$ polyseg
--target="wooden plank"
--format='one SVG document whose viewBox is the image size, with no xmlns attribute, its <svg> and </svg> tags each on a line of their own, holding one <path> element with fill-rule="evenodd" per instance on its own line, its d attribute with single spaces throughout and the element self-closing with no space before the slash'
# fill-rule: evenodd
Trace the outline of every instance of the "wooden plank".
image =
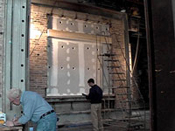
<svg viewBox="0 0 175 131">
<path fill-rule="evenodd" d="M 48 37 L 59 38 L 64 39 L 75 40 L 90 41 L 96 42 L 96 40 L 99 44 L 99 42 L 104 43 L 108 43 L 108 44 L 112 43 L 112 38 L 108 36 L 98 36 L 89 34 L 77 33 L 63 31 L 59 31 L 50 29 L 48 31 Z"/>
<path fill-rule="evenodd" d="M 16 127 L 12 127 L 0 126 L 0 131 L 22 131 L 23 127 L 21 126 Z"/>
</svg>

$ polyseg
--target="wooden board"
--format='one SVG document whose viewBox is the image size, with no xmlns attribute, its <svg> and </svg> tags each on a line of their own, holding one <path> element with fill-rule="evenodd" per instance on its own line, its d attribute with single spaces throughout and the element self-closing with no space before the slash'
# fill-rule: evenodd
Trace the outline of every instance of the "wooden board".
<svg viewBox="0 0 175 131">
<path fill-rule="evenodd" d="M 21 126 L 14 127 L 0 126 L 0 131 L 22 131 L 23 127 Z"/>
<path fill-rule="evenodd" d="M 102 43 L 110 43 L 108 44 L 112 43 L 112 41 L 111 37 L 107 36 L 98 36 L 89 34 L 77 33 L 63 31 L 59 31 L 50 29 L 48 29 L 48 37 L 58 38 L 63 39 L 78 40 L 87 41 L 91 41 L 96 42 L 96 40 L 99 44 L 99 42 Z"/>
</svg>

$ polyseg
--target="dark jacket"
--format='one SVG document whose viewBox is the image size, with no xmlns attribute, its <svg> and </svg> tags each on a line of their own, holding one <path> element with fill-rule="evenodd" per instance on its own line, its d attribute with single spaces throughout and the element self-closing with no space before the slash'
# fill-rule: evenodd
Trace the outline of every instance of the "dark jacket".
<svg viewBox="0 0 175 131">
<path fill-rule="evenodd" d="M 95 85 L 90 88 L 89 95 L 86 96 L 87 99 L 90 99 L 91 104 L 97 104 L 102 102 L 103 95 L 103 91 L 102 90 L 99 86 Z"/>
</svg>

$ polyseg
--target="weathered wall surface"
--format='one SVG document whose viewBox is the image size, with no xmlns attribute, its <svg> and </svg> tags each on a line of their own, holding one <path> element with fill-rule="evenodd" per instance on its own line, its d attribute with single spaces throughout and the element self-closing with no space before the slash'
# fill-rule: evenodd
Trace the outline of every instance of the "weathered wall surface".
<svg viewBox="0 0 175 131">
<path fill-rule="evenodd" d="M 2 104 L 1 106 L 2 101 L 1 100 L 2 100 L 2 96 L 3 84 L 2 80 L 3 78 L 3 60 L 4 46 L 3 47 L 4 41 L 4 19 L 6 18 L 4 18 L 5 0 L 1 0 L 0 2 L 0 110 L 2 110 L 1 107 L 2 109 Z"/>
<path fill-rule="evenodd" d="M 36 5 L 32 5 L 31 8 L 31 29 L 30 38 L 31 36 L 30 43 L 30 90 L 36 91 L 44 96 L 45 96 L 45 90 L 48 86 L 47 82 L 48 76 L 47 72 L 48 68 L 47 66 L 48 64 L 47 48 L 48 50 L 47 39 L 48 19 L 48 17 L 47 19 L 48 14 L 53 14 L 58 17 L 62 16 L 73 19 L 75 18 L 79 20 L 87 20 L 94 22 L 99 22 L 104 21 L 102 22 L 110 23 L 110 20 L 101 18 L 100 16 L 90 15 L 81 13 L 77 13 L 73 11 L 69 11 L 60 9 L 45 7 Z M 114 20 L 112 26 L 112 27 L 117 35 L 117 39 L 113 37 L 113 43 L 115 44 L 115 48 L 114 52 L 118 52 L 117 53 L 122 65 L 123 71 L 125 73 L 125 64 L 127 63 L 123 62 L 124 58 L 121 54 L 121 49 L 119 45 L 117 44 L 120 44 L 124 53 L 125 53 L 124 30 L 124 24 L 122 20 Z"/>
<path fill-rule="evenodd" d="M 53 4 L 53 0 L 52 3 L 49 1 L 40 1 L 34 0 L 35 3 L 31 5 L 31 22 L 30 24 L 31 28 L 30 37 L 31 37 L 30 42 L 30 90 L 35 91 L 44 96 L 46 95 L 45 89 L 49 87 L 47 82 L 48 78 L 48 56 L 47 52 L 48 48 L 47 37 L 48 22 L 48 18 L 47 16 L 52 14 L 53 15 L 57 17 L 67 18 L 81 20 L 88 20 L 95 23 L 101 22 L 109 24 L 111 21 L 105 17 L 97 16 L 97 15 L 84 12 L 83 13 L 73 11 L 69 11 L 64 9 L 59 8 L 52 8 L 46 5 L 50 5 Z M 59 97 L 54 97 L 54 99 L 50 99 L 50 98 L 47 99 L 53 106 L 55 110 L 59 115 L 61 119 L 60 118 L 60 123 L 70 122 L 80 122 L 78 121 L 82 118 L 85 120 L 82 122 L 89 122 L 90 120 L 90 106 L 89 102 L 82 97 L 83 96 L 75 97 L 71 97 L 71 95 L 69 99 L 69 97 L 64 97 L 60 99 Z M 113 38 L 112 42 L 114 43 L 115 48 L 114 52 L 115 52 L 119 58 L 115 58 L 120 60 L 121 61 L 125 60 L 124 59 L 124 58 L 119 51 L 121 50 L 120 46 L 117 44 L 120 44 L 124 53 L 125 53 L 124 27 L 123 18 L 121 14 L 121 16 L 119 15 L 118 19 L 114 19 L 111 24 L 114 32 L 118 35 L 117 39 Z M 122 77 L 125 77 L 126 73 L 126 64 L 125 62 L 121 62 L 122 70 L 124 72 L 124 76 Z M 59 2 L 57 2 L 58 7 L 59 7 Z M 115 14 L 116 17 L 119 14 Z M 40 4 L 35 4 L 38 3 Z"/>
</svg>

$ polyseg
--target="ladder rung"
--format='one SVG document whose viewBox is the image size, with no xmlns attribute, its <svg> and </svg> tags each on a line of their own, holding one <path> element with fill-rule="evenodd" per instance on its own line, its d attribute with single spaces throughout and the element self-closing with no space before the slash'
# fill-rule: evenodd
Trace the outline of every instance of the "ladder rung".
<svg viewBox="0 0 175 131">
<path fill-rule="evenodd" d="M 124 110 L 136 110 L 140 109 L 139 105 L 138 107 L 134 106 L 136 107 L 127 108 Z"/>
<path fill-rule="evenodd" d="M 103 88 L 107 89 L 111 89 L 124 88 L 131 88 L 127 86 L 118 86 L 120 87 L 116 86 L 110 86 L 108 87 L 104 86 Z"/>
<path fill-rule="evenodd" d="M 134 115 L 130 116 L 126 116 L 125 118 L 131 118 L 142 117 L 142 115 Z"/>
<path fill-rule="evenodd" d="M 117 109 L 112 109 L 108 108 L 110 109 L 102 109 L 102 112 L 105 112 L 110 111 L 108 112 L 112 111 L 110 112 L 114 111 L 117 111 Z"/>
<path fill-rule="evenodd" d="M 119 102 L 122 103 L 123 102 L 124 103 L 131 102 L 135 102 L 132 100 L 124 100 Z"/>
<path fill-rule="evenodd" d="M 126 121 L 139 122 L 144 122 L 144 120 L 136 119 L 129 118 L 125 118 L 120 121 Z"/>
<path fill-rule="evenodd" d="M 119 88 L 131 88 L 127 86 L 119 86 L 121 87 L 116 87 Z"/>
<path fill-rule="evenodd" d="M 137 127 L 144 126 L 144 124 L 142 123 L 132 123 L 131 122 L 130 127 Z"/>
<path fill-rule="evenodd" d="M 112 62 L 116 62 L 120 60 L 114 60 L 110 59 L 108 60 L 103 60 L 105 61 Z"/>
<path fill-rule="evenodd" d="M 132 95 L 129 93 L 118 93 L 115 95 Z"/>
<path fill-rule="evenodd" d="M 115 100 L 115 98 L 105 98 L 102 100 Z"/>
<path fill-rule="evenodd" d="M 126 79 L 120 79 L 118 80 L 111 80 L 114 81 L 126 81 Z"/>
<path fill-rule="evenodd" d="M 121 72 L 115 73 L 116 72 L 112 73 L 108 73 L 111 74 L 119 74 L 117 75 L 122 74 L 126 74 Z"/>
<path fill-rule="evenodd" d="M 105 53 L 103 54 L 98 55 L 101 56 L 107 56 L 108 57 L 115 56 L 117 54 Z"/>
<path fill-rule="evenodd" d="M 109 68 L 120 68 L 120 66 L 106 66 Z"/>
</svg>

